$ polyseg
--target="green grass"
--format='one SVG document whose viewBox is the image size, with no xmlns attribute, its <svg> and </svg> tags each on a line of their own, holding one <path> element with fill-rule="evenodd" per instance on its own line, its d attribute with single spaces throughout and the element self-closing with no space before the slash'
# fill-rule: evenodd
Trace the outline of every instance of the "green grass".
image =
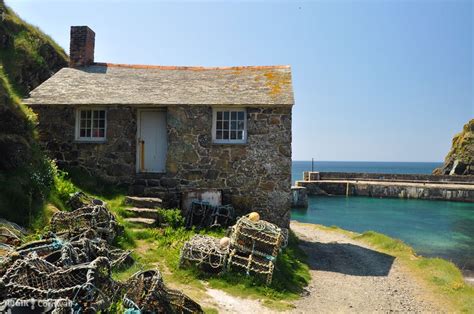
<svg viewBox="0 0 474 314">
<path fill-rule="evenodd" d="M 445 302 L 449 304 L 450 310 L 458 312 L 474 313 L 474 288 L 465 283 L 461 271 L 453 263 L 440 258 L 429 258 L 417 256 L 412 248 L 401 241 L 372 231 L 354 236 L 354 239 L 360 240 L 369 244 L 383 252 L 397 257 L 403 261 L 415 275 L 425 281 L 434 293 L 444 298 Z"/>
<path fill-rule="evenodd" d="M 263 279 L 235 272 L 227 272 L 220 274 L 208 274 L 193 266 L 186 268 L 178 268 L 180 251 L 184 243 L 197 233 L 220 237 L 224 236 L 224 230 L 202 230 L 198 232 L 194 230 L 187 230 L 182 227 L 176 228 L 168 227 L 161 229 L 157 228 L 129 231 L 132 241 L 121 247 L 136 250 L 133 254 L 136 262 L 131 268 L 114 273 L 114 279 L 123 280 L 139 270 L 150 268 L 159 268 L 165 275 L 166 282 L 171 282 L 180 285 L 184 285 L 204 291 L 205 287 L 202 282 L 206 282 L 210 288 L 220 289 L 232 295 L 248 298 L 261 299 L 265 305 L 275 309 L 287 309 L 291 307 L 290 301 L 298 298 L 304 287 L 308 284 L 310 277 L 304 254 L 297 245 L 297 239 L 292 233 L 289 246 L 278 256 L 271 286 L 265 286 Z"/>
</svg>

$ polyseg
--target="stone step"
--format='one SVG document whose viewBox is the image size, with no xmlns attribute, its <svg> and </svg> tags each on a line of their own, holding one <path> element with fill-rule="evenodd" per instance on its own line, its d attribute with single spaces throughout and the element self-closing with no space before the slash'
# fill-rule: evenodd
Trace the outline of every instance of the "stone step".
<svg viewBox="0 0 474 314">
<path fill-rule="evenodd" d="M 125 201 L 126 204 L 137 207 L 142 208 L 150 208 L 161 207 L 163 203 L 163 202 L 161 198 L 153 197 L 148 197 L 130 196 L 126 196 Z"/>
<path fill-rule="evenodd" d="M 138 226 L 142 227 L 147 228 L 155 227 L 157 225 L 157 221 L 155 219 L 145 218 L 127 218 L 124 220 L 128 223 Z"/>
<path fill-rule="evenodd" d="M 157 220 L 159 217 L 158 211 L 156 209 L 146 208 L 130 207 L 132 208 L 126 208 L 125 210 L 129 216 L 133 217 L 134 218 L 148 218 Z"/>
</svg>

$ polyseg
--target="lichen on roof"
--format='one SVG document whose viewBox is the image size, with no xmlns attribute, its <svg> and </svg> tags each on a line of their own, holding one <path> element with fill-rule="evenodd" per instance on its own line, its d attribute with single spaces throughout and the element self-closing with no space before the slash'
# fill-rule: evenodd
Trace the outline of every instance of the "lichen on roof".
<svg viewBox="0 0 474 314">
<path fill-rule="evenodd" d="M 290 73 L 284 73 L 273 71 L 269 71 L 264 74 L 264 75 L 267 80 L 266 81 L 266 85 L 270 90 L 269 92 L 272 97 L 276 97 L 286 88 L 291 85 L 291 78 L 289 74 Z"/>
<path fill-rule="evenodd" d="M 86 67 L 74 69 L 70 68 L 63 69 L 39 87 L 31 92 L 30 98 L 23 101 L 28 105 L 53 105 L 57 104 L 66 105 L 122 104 L 139 105 L 143 104 L 152 105 L 178 105 L 182 104 L 197 105 L 227 105 L 292 106 L 294 102 L 291 80 L 291 70 L 289 66 L 254 66 L 232 67 L 188 67 L 129 65 L 114 65 L 101 63 Z"/>
</svg>

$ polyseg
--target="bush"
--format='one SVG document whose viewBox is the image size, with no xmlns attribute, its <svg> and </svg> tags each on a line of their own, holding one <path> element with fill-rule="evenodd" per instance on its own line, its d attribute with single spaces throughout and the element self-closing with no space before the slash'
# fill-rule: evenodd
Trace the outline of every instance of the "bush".
<svg viewBox="0 0 474 314">
<path fill-rule="evenodd" d="M 170 227 L 177 228 L 184 226 L 185 221 L 181 213 L 181 209 L 158 209 L 159 217 L 160 215 L 161 222 L 168 224 Z"/>
<path fill-rule="evenodd" d="M 74 185 L 68 178 L 68 173 L 64 171 L 58 169 L 55 163 L 51 161 L 51 166 L 54 176 L 54 194 L 58 197 L 60 201 L 64 204 L 69 200 L 71 194 L 77 192 L 77 188 Z"/>
<path fill-rule="evenodd" d="M 23 165 L 4 172 L 0 174 L 0 216 L 17 223 L 25 225 L 29 224 L 38 211 L 42 208 L 44 202 L 48 197 L 54 181 L 54 171 L 50 160 L 46 158 L 37 145 L 33 144 L 31 147 L 31 157 Z"/>
</svg>

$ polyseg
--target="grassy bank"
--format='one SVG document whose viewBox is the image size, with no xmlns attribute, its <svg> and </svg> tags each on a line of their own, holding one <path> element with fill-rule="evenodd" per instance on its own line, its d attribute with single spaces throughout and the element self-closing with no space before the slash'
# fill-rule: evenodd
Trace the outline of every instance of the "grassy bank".
<svg viewBox="0 0 474 314">
<path fill-rule="evenodd" d="M 461 271 L 452 262 L 439 258 L 428 258 L 417 255 L 414 249 L 400 240 L 391 238 L 385 235 L 372 231 L 368 231 L 361 234 L 341 229 L 335 226 L 328 227 L 315 224 L 315 228 L 321 229 L 327 231 L 342 233 L 353 239 L 367 244 L 378 251 L 391 255 L 397 258 L 405 265 L 412 275 L 425 285 L 434 295 L 439 297 L 437 299 L 447 306 L 449 311 L 455 312 L 474 313 L 474 288 L 465 283 Z"/>
<path fill-rule="evenodd" d="M 221 229 L 205 230 L 198 231 L 194 230 L 186 230 L 176 218 L 180 215 L 175 211 L 165 211 L 172 214 L 167 217 L 168 223 L 177 225 L 164 228 L 136 229 L 129 225 L 125 224 L 127 235 L 118 241 L 123 248 L 134 250 L 133 256 L 137 262 L 130 268 L 114 274 L 115 278 L 119 280 L 125 279 L 138 270 L 157 267 L 163 274 L 166 282 L 175 287 L 181 289 L 192 296 L 199 298 L 203 296 L 207 287 L 223 290 L 231 295 L 262 300 L 263 304 L 273 309 L 280 310 L 291 308 L 291 301 L 297 299 L 309 281 L 310 277 L 304 254 L 298 247 L 298 240 L 293 233 L 290 237 L 290 243 L 278 257 L 271 286 L 266 286 L 263 279 L 234 272 L 218 274 L 210 274 L 200 271 L 197 267 L 179 268 L 179 259 L 180 251 L 184 243 L 197 233 L 220 237 L 224 236 L 225 231 Z"/>
<path fill-rule="evenodd" d="M 206 288 L 213 288 L 223 290 L 231 295 L 262 300 L 262 304 L 276 310 L 284 310 L 292 307 L 291 301 L 297 299 L 310 279 L 309 270 L 305 261 L 306 257 L 302 250 L 298 247 L 298 238 L 291 232 L 288 247 L 283 250 L 277 259 L 272 283 L 269 287 L 264 284 L 264 279 L 233 272 L 218 274 L 208 274 L 194 267 L 186 268 L 178 268 L 180 251 L 185 241 L 189 240 L 195 234 L 204 234 L 222 238 L 225 233 L 225 229 L 195 230 L 185 230 L 184 225 L 184 220 L 179 210 L 160 210 L 161 218 L 170 226 L 162 228 L 140 228 L 125 221 L 126 215 L 124 201 L 126 189 L 108 184 L 75 169 L 71 169 L 69 175 L 59 171 L 56 177 L 51 199 L 54 200 L 54 206 L 62 210 L 69 210 L 64 204 L 64 200 L 69 193 L 80 190 L 90 195 L 105 201 L 114 213 L 117 219 L 124 227 L 124 233 L 116 239 L 116 245 L 124 249 L 134 250 L 132 254 L 136 262 L 130 268 L 115 272 L 112 276 L 118 280 L 124 280 L 137 271 L 152 268 L 158 268 L 162 273 L 167 285 L 181 290 L 196 300 L 202 300 L 205 296 Z M 51 204 L 45 207 L 43 218 L 51 215 Z M 36 226 L 41 227 L 45 225 L 45 220 L 41 219 Z"/>
</svg>

